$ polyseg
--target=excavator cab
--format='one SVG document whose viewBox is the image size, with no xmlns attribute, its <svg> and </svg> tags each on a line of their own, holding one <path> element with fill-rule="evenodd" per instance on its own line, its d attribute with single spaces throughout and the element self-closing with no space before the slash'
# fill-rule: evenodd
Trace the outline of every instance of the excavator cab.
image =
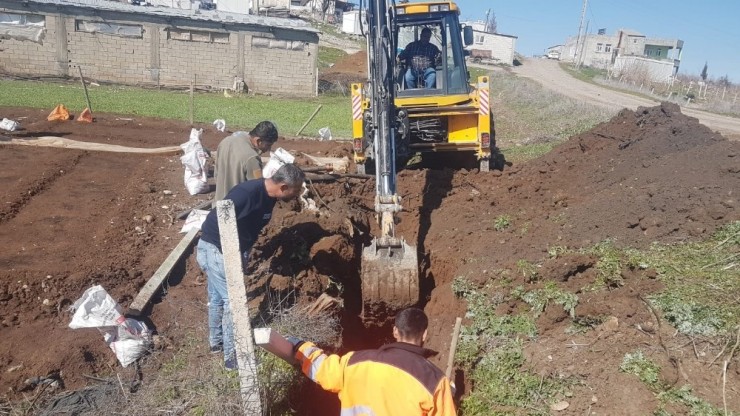
<svg viewBox="0 0 740 416">
<path fill-rule="evenodd" d="M 458 22 L 454 14 L 444 13 L 434 19 L 426 19 L 420 20 L 411 15 L 403 15 L 397 16 L 398 46 L 397 86 L 398 90 L 397 97 L 412 97 L 457 94 L 469 94 L 469 87 L 463 46 L 460 35 L 452 35 L 459 31 Z M 431 33 L 427 46 L 425 43 L 424 32 Z M 424 55 L 423 52 L 437 51 L 434 57 Z M 433 82 L 425 83 L 426 79 L 433 79 Z"/>
</svg>

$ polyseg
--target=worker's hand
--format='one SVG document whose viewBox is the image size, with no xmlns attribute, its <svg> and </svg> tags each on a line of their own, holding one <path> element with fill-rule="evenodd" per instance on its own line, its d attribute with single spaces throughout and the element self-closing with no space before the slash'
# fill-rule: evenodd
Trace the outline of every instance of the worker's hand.
<svg viewBox="0 0 740 416">
<path fill-rule="evenodd" d="M 292 336 L 288 336 L 285 338 L 295 349 L 295 347 L 304 342 L 304 341 L 296 337 Z"/>
</svg>

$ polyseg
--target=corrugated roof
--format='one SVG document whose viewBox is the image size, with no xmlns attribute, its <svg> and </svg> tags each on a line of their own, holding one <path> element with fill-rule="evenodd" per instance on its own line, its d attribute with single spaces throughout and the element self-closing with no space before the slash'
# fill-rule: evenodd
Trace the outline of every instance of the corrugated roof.
<svg viewBox="0 0 740 416">
<path fill-rule="evenodd" d="M 317 33 L 321 32 L 304 21 L 296 19 L 292 19 L 251 15 L 225 12 L 216 10 L 206 10 L 194 9 L 190 10 L 164 7 L 146 6 L 137 6 L 120 2 L 99 0 L 24 0 L 24 3 L 77 7 L 127 13 L 134 13 L 165 17 L 173 17 L 212 22 L 266 26 Z"/>
</svg>

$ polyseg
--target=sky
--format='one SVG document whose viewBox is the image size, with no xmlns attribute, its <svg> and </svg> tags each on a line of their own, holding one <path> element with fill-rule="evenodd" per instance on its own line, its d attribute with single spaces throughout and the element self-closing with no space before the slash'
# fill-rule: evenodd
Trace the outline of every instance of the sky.
<svg viewBox="0 0 740 416">
<path fill-rule="evenodd" d="M 740 0 L 589 0 L 584 22 L 588 21 L 589 33 L 596 33 L 599 28 L 606 28 L 606 34 L 613 34 L 621 28 L 634 30 L 650 38 L 677 38 L 684 41 L 683 54 L 679 69 L 680 74 L 699 75 L 706 61 L 708 66 L 708 78 L 715 79 L 727 75 L 732 82 L 740 84 L 740 24 L 736 23 L 740 15 Z M 499 33 L 517 36 L 516 50 L 525 56 L 542 55 L 547 47 L 564 43 L 568 36 L 577 36 L 583 0 L 454 0 L 461 9 L 461 20 L 484 20 L 486 12 L 490 8 L 495 14 Z"/>
</svg>

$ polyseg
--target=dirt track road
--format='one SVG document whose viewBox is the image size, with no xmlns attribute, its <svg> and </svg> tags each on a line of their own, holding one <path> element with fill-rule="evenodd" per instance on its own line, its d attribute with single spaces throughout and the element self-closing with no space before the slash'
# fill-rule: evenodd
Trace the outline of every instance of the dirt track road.
<svg viewBox="0 0 740 416">
<path fill-rule="evenodd" d="M 601 106 L 618 110 L 622 108 L 627 108 L 634 110 L 640 106 L 653 106 L 659 103 L 656 101 L 616 91 L 585 82 L 574 78 L 560 68 L 557 61 L 541 59 L 526 59 L 523 65 L 514 68 L 513 72 L 520 76 L 526 77 L 539 82 L 544 86 L 567 96 Z M 723 116 L 689 108 L 682 107 L 682 112 L 687 115 L 695 117 L 703 124 L 720 132 L 727 137 L 740 140 L 740 119 L 736 118 Z"/>
</svg>

